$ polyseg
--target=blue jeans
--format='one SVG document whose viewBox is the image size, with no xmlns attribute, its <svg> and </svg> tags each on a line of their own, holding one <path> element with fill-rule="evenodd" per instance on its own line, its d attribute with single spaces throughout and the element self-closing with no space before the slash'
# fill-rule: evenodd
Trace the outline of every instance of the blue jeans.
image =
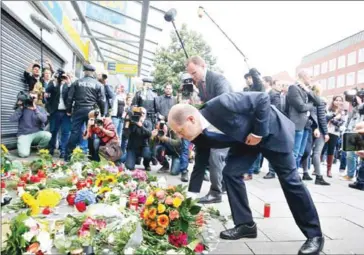
<svg viewBox="0 0 364 255">
<path fill-rule="evenodd" d="M 297 169 L 300 167 L 301 159 L 304 153 L 306 147 L 307 139 L 309 134 L 308 130 L 304 129 L 306 130 L 296 130 L 295 133 L 295 137 L 293 153 L 296 161 L 296 165 Z"/>
<path fill-rule="evenodd" d="M 112 121 L 115 127 L 116 131 L 117 134 L 120 139 L 122 138 L 122 134 L 124 121 L 123 119 L 116 117 L 112 117 Z"/>
<path fill-rule="evenodd" d="M 150 166 L 151 156 L 151 152 L 150 147 L 143 147 L 139 149 L 127 149 L 127 152 L 126 161 L 125 165 L 128 170 L 134 170 L 135 168 L 136 161 L 137 157 L 143 157 L 143 164 L 145 168 L 149 167 Z"/>
<path fill-rule="evenodd" d="M 95 134 L 90 138 L 88 140 L 88 148 L 91 160 L 99 162 L 100 160 L 99 153 L 99 149 L 101 141 Z"/>
<path fill-rule="evenodd" d="M 53 113 L 52 113 L 50 117 L 50 131 L 52 135 L 52 137 L 49 143 L 49 150 L 52 155 L 56 146 L 58 131 L 61 130 L 60 137 L 60 142 L 59 146 L 61 154 L 65 154 L 66 152 L 68 141 L 70 136 L 71 128 L 71 117 L 67 115 L 65 111 L 57 111 Z"/>
<path fill-rule="evenodd" d="M 348 151 L 347 154 L 347 176 L 352 177 L 354 177 L 356 172 L 357 166 L 357 158 L 358 156 L 354 153 L 356 152 Z"/>
<path fill-rule="evenodd" d="M 168 155 L 172 157 L 172 161 L 171 172 L 172 175 L 178 175 L 180 172 L 180 157 L 169 144 L 160 144 L 155 146 L 155 154 L 158 161 L 162 166 L 168 168 L 169 170 L 169 163 L 165 156 L 166 155 Z"/>
<path fill-rule="evenodd" d="M 261 160 L 262 158 L 262 154 L 258 154 L 258 155 L 252 166 L 250 168 L 248 172 L 249 175 L 251 175 L 255 172 L 259 172 Z"/>
<path fill-rule="evenodd" d="M 82 131 L 80 139 L 79 145 L 83 152 L 86 154 L 88 153 L 88 141 L 83 139 L 82 136 L 82 135 L 86 130 L 86 124 L 83 124 L 82 129 Z"/>
<path fill-rule="evenodd" d="M 359 170 L 358 168 L 357 182 L 361 184 L 362 185 L 364 185 L 364 160 L 361 160 Z"/>
<path fill-rule="evenodd" d="M 344 151 L 342 151 L 341 153 L 340 164 L 340 168 L 338 169 L 342 170 L 345 170 L 347 165 L 347 153 Z"/>
<path fill-rule="evenodd" d="M 123 163 L 127 162 L 126 161 L 127 156 L 127 152 L 126 150 L 128 142 L 128 138 L 126 136 L 122 136 L 121 144 L 122 156 L 120 160 Z"/>
<path fill-rule="evenodd" d="M 182 145 L 180 159 L 180 172 L 182 173 L 188 171 L 189 161 L 189 150 L 190 142 L 188 140 L 184 139 L 182 139 Z"/>
</svg>

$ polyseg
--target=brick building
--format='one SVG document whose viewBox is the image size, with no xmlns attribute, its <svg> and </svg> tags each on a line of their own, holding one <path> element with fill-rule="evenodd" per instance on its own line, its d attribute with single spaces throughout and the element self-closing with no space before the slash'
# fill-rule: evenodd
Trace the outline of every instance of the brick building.
<svg viewBox="0 0 364 255">
<path fill-rule="evenodd" d="M 330 99 L 335 95 L 343 94 L 344 91 L 353 88 L 364 88 L 364 31 L 360 32 L 308 55 L 303 57 L 300 65 L 297 67 L 296 72 L 303 68 L 307 68 L 313 77 L 314 81 L 318 81 L 322 86 L 324 96 Z"/>
</svg>

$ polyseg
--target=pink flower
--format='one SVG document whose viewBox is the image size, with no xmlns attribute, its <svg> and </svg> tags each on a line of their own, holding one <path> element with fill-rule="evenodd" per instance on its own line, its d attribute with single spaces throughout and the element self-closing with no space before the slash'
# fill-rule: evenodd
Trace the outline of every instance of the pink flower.
<svg viewBox="0 0 364 255">
<path fill-rule="evenodd" d="M 198 253 L 202 253 L 204 251 L 205 247 L 202 243 L 201 243 L 197 244 L 197 245 L 194 250 L 194 251 Z"/>
<path fill-rule="evenodd" d="M 79 236 L 80 237 L 84 237 L 89 235 L 91 233 L 87 230 L 80 229 L 79 234 L 78 232 Z"/>
<path fill-rule="evenodd" d="M 174 197 L 178 197 L 179 198 L 183 201 L 184 200 L 184 196 L 179 192 L 175 192 L 173 195 Z"/>
<path fill-rule="evenodd" d="M 141 204 L 145 204 L 146 200 L 146 196 L 144 195 L 140 196 L 138 196 L 138 203 Z"/>
<path fill-rule="evenodd" d="M 156 196 L 158 199 L 159 200 L 163 200 L 165 198 L 165 194 L 164 190 L 160 190 L 156 192 Z"/>
<path fill-rule="evenodd" d="M 173 203 L 173 198 L 170 196 L 168 196 L 165 201 L 166 204 L 168 205 L 172 205 Z"/>
<path fill-rule="evenodd" d="M 170 244 L 175 245 L 173 246 L 180 248 L 178 247 L 186 246 L 188 244 L 187 239 L 187 234 L 182 232 L 178 234 L 170 234 L 168 238 Z"/>
<path fill-rule="evenodd" d="M 99 219 L 95 221 L 96 225 L 96 227 L 99 231 L 100 230 L 106 227 L 106 221 L 104 220 Z"/>
<path fill-rule="evenodd" d="M 169 217 L 171 221 L 172 219 L 172 221 L 179 218 L 179 212 L 176 210 L 171 210 L 169 213 Z"/>
<path fill-rule="evenodd" d="M 138 169 L 137 169 L 133 171 L 131 175 L 133 179 L 136 179 L 142 181 L 146 181 L 148 178 L 146 172 L 142 170 Z"/>
</svg>

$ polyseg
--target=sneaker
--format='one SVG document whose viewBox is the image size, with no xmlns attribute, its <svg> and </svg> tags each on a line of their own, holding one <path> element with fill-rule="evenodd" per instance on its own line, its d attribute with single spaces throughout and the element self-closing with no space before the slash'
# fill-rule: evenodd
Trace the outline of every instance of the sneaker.
<svg viewBox="0 0 364 255">
<path fill-rule="evenodd" d="M 342 177 L 341 176 L 340 180 L 349 181 L 353 181 L 353 177 L 350 177 L 346 175 Z"/>
</svg>

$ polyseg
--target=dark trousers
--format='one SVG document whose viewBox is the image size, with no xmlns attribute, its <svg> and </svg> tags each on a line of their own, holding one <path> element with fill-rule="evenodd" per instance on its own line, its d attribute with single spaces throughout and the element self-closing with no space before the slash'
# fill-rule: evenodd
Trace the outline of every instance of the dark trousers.
<svg viewBox="0 0 364 255">
<path fill-rule="evenodd" d="M 67 153 L 66 152 L 67 146 L 70 135 L 71 125 L 71 117 L 66 114 L 66 111 L 56 111 L 50 115 L 50 131 L 52 135 L 52 137 L 49 143 L 49 150 L 52 155 L 56 147 L 57 138 L 59 130 L 61 129 L 60 138 L 60 143 L 59 145 L 61 154 Z"/>
<path fill-rule="evenodd" d="M 94 161 L 100 162 L 99 149 L 100 145 L 104 145 L 105 144 L 101 144 L 101 140 L 94 134 L 93 136 L 88 139 L 88 146 L 89 154 L 89 158 Z"/>
<path fill-rule="evenodd" d="M 168 168 L 169 170 L 170 165 L 166 157 L 166 155 L 170 155 L 172 159 L 171 174 L 176 175 L 180 174 L 180 157 L 175 151 L 173 147 L 168 144 L 161 143 L 163 144 L 156 145 L 155 148 L 155 154 L 158 161 L 162 166 Z"/>
<path fill-rule="evenodd" d="M 302 157 L 301 160 L 301 165 L 303 169 L 304 172 L 308 172 L 310 164 L 310 158 L 312 150 L 313 142 L 313 136 L 312 129 L 308 129 L 308 134 L 306 146 Z"/>
<path fill-rule="evenodd" d="M 151 156 L 151 152 L 150 147 L 141 147 L 143 148 L 135 149 L 127 149 L 127 152 L 126 161 L 125 165 L 128 170 L 134 170 L 135 168 L 136 161 L 137 157 L 143 157 L 143 164 L 145 168 L 150 166 Z"/>
<path fill-rule="evenodd" d="M 229 152 L 223 174 L 233 219 L 235 225 L 244 224 L 253 222 L 252 213 L 249 206 L 246 188 L 245 184 L 242 178 L 245 169 L 249 169 L 256 159 L 259 152 L 271 163 L 277 174 L 285 196 L 296 223 L 306 237 L 309 238 L 323 235 L 322 234 L 319 219 L 314 203 L 309 192 L 303 183 L 296 169 L 296 162 L 292 153 L 280 153 L 261 148 L 256 151 L 250 146 L 244 145 L 232 147 Z"/>
<path fill-rule="evenodd" d="M 357 182 L 364 186 L 364 161 L 362 160 L 360 164 L 360 166 L 358 170 L 357 178 Z"/>
<path fill-rule="evenodd" d="M 84 123 L 87 123 L 88 119 L 88 114 L 92 109 L 92 107 L 83 107 L 77 109 L 73 112 L 72 117 L 71 134 L 69 139 L 65 160 L 69 159 L 71 155 L 73 150 L 80 142 L 80 133 L 82 133 L 82 128 Z"/>
<path fill-rule="evenodd" d="M 181 151 L 180 160 L 180 172 L 183 173 L 187 171 L 188 171 L 189 161 L 189 150 L 190 142 L 188 140 L 184 139 L 182 139 Z"/>
<path fill-rule="evenodd" d="M 208 165 L 208 161 L 210 154 L 210 149 L 203 148 L 196 146 L 195 149 L 195 162 L 191 176 L 188 191 L 190 192 L 199 193 L 201 189 L 205 173 L 206 168 Z"/>
</svg>

